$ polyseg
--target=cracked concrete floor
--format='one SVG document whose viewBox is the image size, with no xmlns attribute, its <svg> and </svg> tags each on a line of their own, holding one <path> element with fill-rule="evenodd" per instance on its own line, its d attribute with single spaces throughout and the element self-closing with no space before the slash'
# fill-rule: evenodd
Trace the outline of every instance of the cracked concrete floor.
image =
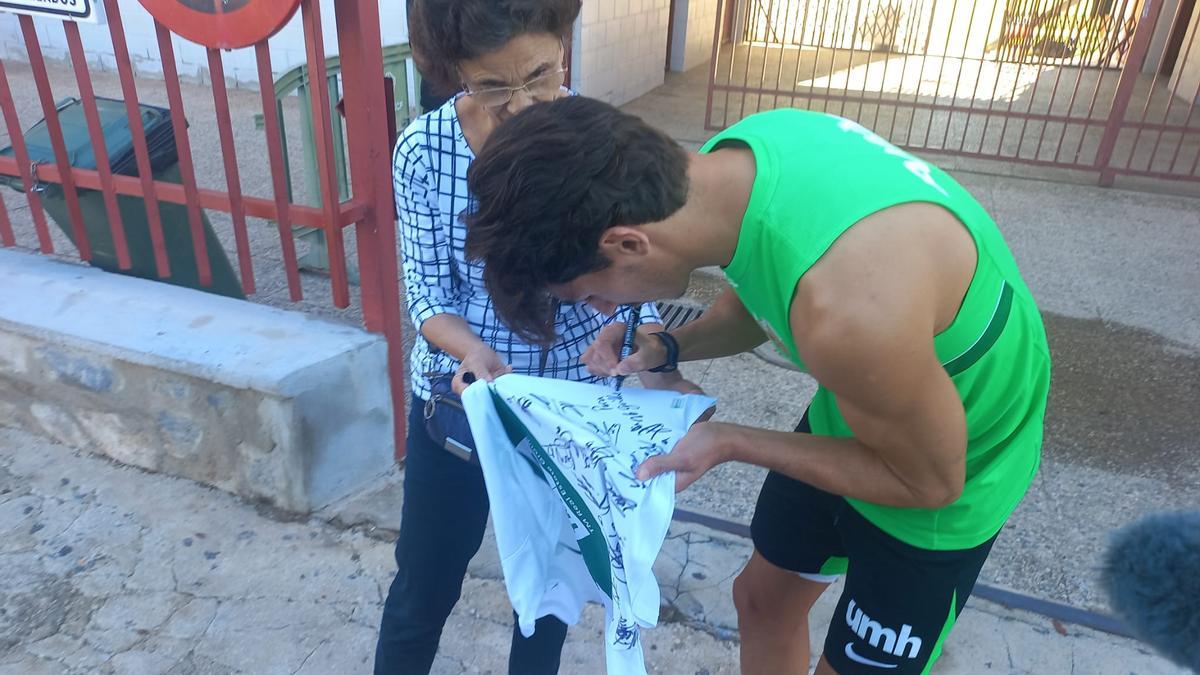
<svg viewBox="0 0 1200 675">
<path fill-rule="evenodd" d="M 0 426 L 0 597 L 0 675 L 66 674 L 349 673 L 370 673 L 382 600 L 394 569 L 391 532 L 338 527 L 317 519 L 288 521 L 198 483 L 128 468 Z M 470 578 L 445 634 L 435 673 L 504 673 L 510 632 L 508 599 L 499 580 Z M 736 673 L 737 645 L 676 622 L 645 633 L 647 662 L 653 673 Z M 602 611 L 593 607 L 571 634 L 564 655 L 563 673 L 603 673 Z"/>
</svg>

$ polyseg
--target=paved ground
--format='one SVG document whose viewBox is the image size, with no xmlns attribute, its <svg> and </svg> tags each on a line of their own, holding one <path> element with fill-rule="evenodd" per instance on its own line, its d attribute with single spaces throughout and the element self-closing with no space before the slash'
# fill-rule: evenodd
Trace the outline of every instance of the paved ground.
<svg viewBox="0 0 1200 675">
<path fill-rule="evenodd" d="M 39 651 L 58 659 L 78 659 L 78 673 L 110 655 L 129 672 L 153 672 L 153 664 L 177 663 L 176 672 L 260 671 L 251 659 L 262 658 L 293 673 L 308 659 L 309 672 L 349 672 L 370 649 L 380 590 L 390 572 L 387 542 L 320 522 L 285 522 L 192 484 L 112 466 L 0 430 L 0 459 L 6 534 L 0 546 L 9 574 L 4 575 L 0 669 L 32 673 Z M 1108 531 L 1147 512 L 1200 504 L 1200 417 L 1195 414 L 1200 384 L 1200 274 L 1192 253 L 1200 248 L 1200 203 L 1197 199 L 957 172 L 956 176 L 995 214 L 1044 309 L 1056 365 L 1044 466 L 1030 494 L 997 544 L 982 579 L 1028 594 L 1100 610 L 1105 604 L 1095 585 L 1097 561 Z M 1068 672 L 1073 654 L 1080 672 L 1110 672 L 1085 660 L 1109 647 L 1122 650 L 1109 661 L 1129 672 L 1174 672 L 1121 640 L 1068 627 L 1065 639 L 1038 617 L 1014 616 L 976 602 L 952 644 L 942 672 Z M 794 426 L 812 390 L 811 381 L 748 356 L 687 366 L 686 372 L 721 399 L 721 418 L 780 429 Z M 718 546 L 725 558 L 704 574 L 713 590 L 707 601 L 678 600 L 681 616 L 704 630 L 676 623 L 654 632 L 660 668 L 675 658 L 695 659 L 695 668 L 661 672 L 733 672 L 734 645 L 708 637 L 732 629 L 731 616 L 715 609 L 728 594 L 727 580 L 746 557 L 745 541 Z M 448 641 L 443 672 L 498 669 L 506 638 L 504 597 L 486 560 L 475 565 L 468 601 L 453 621 L 468 641 Z M 681 496 L 681 505 L 743 522 L 749 520 L 761 471 L 727 465 Z M 696 93 L 671 85 L 627 106 L 689 144 L 695 144 Z M 209 93 L 203 86 L 184 87 L 202 184 L 223 186 Z M 253 92 L 231 92 L 246 191 L 264 195 L 265 172 L 251 118 L 259 105 Z M 251 245 L 260 287 L 255 301 L 288 306 L 274 229 L 252 220 Z M 309 273 L 303 310 L 357 323 L 358 309 L 331 310 L 326 278 Z M 3 191 L 23 246 L 34 242 L 20 195 Z M 595 664 L 588 631 L 600 630 L 594 616 L 572 639 L 572 653 Z M 714 276 L 698 275 L 686 301 L 702 304 L 720 290 Z M 31 96 L 16 96 L 26 127 L 39 118 Z M 29 78 L 14 64 L 8 73 L 16 91 L 32 91 Z M 385 484 L 375 500 L 398 510 L 400 494 Z M 56 70 L 56 95 L 61 97 L 74 86 L 68 70 Z M 211 214 L 228 250 L 233 251 L 228 219 Z M 1017 654 L 986 640 L 989 634 L 1013 640 Z M 1030 646 L 1043 644 L 1067 648 L 1047 655 Z M 99 76 L 97 90 L 110 92 L 114 83 Z M 248 634 L 263 650 L 241 649 Z M 47 672 L 62 672 L 60 662 L 38 665 Z M 692 535 L 676 530 L 671 547 Z M 375 508 L 372 521 L 390 522 Z M 688 647 L 670 657 L 677 642 Z"/>
<path fill-rule="evenodd" d="M 0 578 L 0 674 L 9 675 L 277 673 L 350 675 L 369 672 L 382 598 L 393 571 L 391 529 L 346 525 L 371 510 L 362 500 L 338 506 L 314 519 L 286 519 L 189 481 L 141 472 L 0 426 L 0 565 L 7 571 Z M 737 643 L 729 638 L 734 621 L 727 583 L 749 552 L 744 541 L 695 526 L 675 526 L 656 570 L 670 604 L 658 628 L 642 632 L 651 673 L 711 675 L 737 673 Z M 948 645 L 939 672 L 957 675 L 1085 672 L 1089 675 L 1176 675 L 1181 673 L 1136 643 L 978 601 L 970 604 Z M 490 541 L 486 542 L 448 625 L 434 673 L 504 673 L 510 613 Z M 568 638 L 562 673 L 603 674 L 602 612 L 592 607 Z M 395 527 L 396 492 L 375 494 L 383 509 L 372 516 Z M 815 635 L 832 612 L 832 592 L 818 606 Z"/>
</svg>

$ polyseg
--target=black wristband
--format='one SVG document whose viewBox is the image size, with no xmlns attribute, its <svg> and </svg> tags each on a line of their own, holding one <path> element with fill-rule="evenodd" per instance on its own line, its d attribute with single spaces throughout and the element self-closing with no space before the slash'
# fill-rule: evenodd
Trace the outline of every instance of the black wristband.
<svg viewBox="0 0 1200 675">
<path fill-rule="evenodd" d="M 679 346 L 677 340 L 668 332 L 663 331 L 650 334 L 654 337 L 657 337 L 663 344 L 667 351 L 667 355 L 665 363 L 658 367 L 649 369 L 649 372 L 660 373 L 669 373 L 677 371 L 678 367 Z"/>
</svg>

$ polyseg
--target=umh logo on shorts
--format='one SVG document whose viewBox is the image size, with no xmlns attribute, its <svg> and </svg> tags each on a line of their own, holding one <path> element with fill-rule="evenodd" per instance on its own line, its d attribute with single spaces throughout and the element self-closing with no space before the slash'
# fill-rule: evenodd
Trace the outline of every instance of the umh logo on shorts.
<svg viewBox="0 0 1200 675">
<path fill-rule="evenodd" d="M 914 659 L 918 657 L 922 646 L 922 639 L 912 634 L 912 626 L 904 623 L 898 632 L 873 620 L 851 599 L 847 607 L 846 620 L 852 632 L 871 646 L 892 655 Z M 845 647 L 847 657 L 856 662 L 882 668 L 896 668 L 896 664 L 886 664 L 863 657 L 855 652 L 853 642 L 848 642 Z"/>
</svg>

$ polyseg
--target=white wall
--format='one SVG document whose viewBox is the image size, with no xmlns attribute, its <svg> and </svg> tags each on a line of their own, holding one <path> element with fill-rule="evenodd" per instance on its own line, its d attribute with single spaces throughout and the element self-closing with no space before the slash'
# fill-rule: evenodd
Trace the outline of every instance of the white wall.
<svg viewBox="0 0 1200 675">
<path fill-rule="evenodd" d="M 583 0 L 583 9 L 573 54 L 573 85 L 583 94 L 617 105 L 627 102 L 663 84 L 670 0 Z"/>
<path fill-rule="evenodd" d="M 674 23 L 672 27 L 672 51 L 670 65 L 673 71 L 685 71 L 709 61 L 715 32 L 718 0 L 676 0 Z"/>
<path fill-rule="evenodd" d="M 141 74 L 161 76 L 162 70 L 153 20 L 137 0 L 119 0 L 127 47 L 136 70 Z M 293 19 L 270 40 L 273 71 L 278 75 L 306 61 L 304 35 L 300 10 Z M 116 70 L 108 25 L 102 22 L 97 24 L 80 23 L 80 34 L 92 67 L 104 70 Z M 207 80 L 207 54 L 205 48 L 173 35 L 173 45 L 180 77 Z M 389 0 L 380 4 L 383 45 L 407 42 L 407 27 L 404 1 Z M 226 78 L 239 84 L 257 84 L 257 67 L 253 47 L 223 53 Z M 69 59 L 62 21 L 38 18 L 36 22 L 39 40 L 46 58 Z M 26 51 L 16 15 L 5 13 L 0 15 L 0 56 L 19 61 L 27 61 Z M 338 53 L 333 0 L 322 0 L 320 5 L 326 54 L 331 55 Z"/>
</svg>

